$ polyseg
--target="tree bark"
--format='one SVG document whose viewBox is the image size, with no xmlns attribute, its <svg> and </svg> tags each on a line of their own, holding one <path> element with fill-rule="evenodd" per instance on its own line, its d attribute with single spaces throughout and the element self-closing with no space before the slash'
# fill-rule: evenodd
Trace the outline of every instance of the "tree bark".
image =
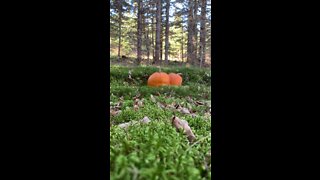
<svg viewBox="0 0 320 180">
<path fill-rule="evenodd" d="M 181 57 L 183 63 L 184 61 L 184 39 L 183 35 L 184 37 L 183 29 L 183 25 L 181 22 L 181 31 L 182 29 L 181 33 L 182 31 L 181 36 L 181 56 L 182 58 Z"/>
<path fill-rule="evenodd" d="M 121 0 L 120 1 L 118 5 L 119 18 L 118 22 L 119 20 L 119 27 L 118 31 L 119 33 L 118 42 L 118 62 L 120 62 L 121 54 L 121 38 L 122 34 L 121 32 L 122 16 L 122 7 Z"/>
<path fill-rule="evenodd" d="M 160 38 L 160 63 L 162 63 L 163 59 L 163 29 L 161 25 Z"/>
<path fill-rule="evenodd" d="M 193 54 L 194 52 L 194 21 L 193 12 L 194 14 L 193 6 L 194 8 L 193 0 L 189 0 L 188 3 L 189 8 L 188 11 L 188 35 L 187 52 L 187 62 L 193 64 L 194 58 Z"/>
<path fill-rule="evenodd" d="M 200 47 L 199 51 L 200 63 L 200 67 L 201 69 L 202 65 L 205 61 L 206 39 L 206 26 L 205 28 L 206 22 L 206 10 L 207 0 L 201 0 L 201 19 L 200 36 Z"/>
<path fill-rule="evenodd" d="M 198 17 L 197 13 L 198 11 L 198 0 L 194 0 L 194 25 L 193 23 L 194 31 L 194 50 L 193 54 L 194 58 L 194 63 L 197 63 L 198 61 L 197 53 L 198 45 L 198 29 L 197 31 Z"/>
<path fill-rule="evenodd" d="M 136 1 L 138 2 L 138 26 L 137 31 L 138 31 L 137 52 L 137 63 L 140 64 L 141 60 L 141 54 L 142 56 L 141 52 L 142 38 L 142 12 L 141 14 L 142 9 L 142 5 L 141 0 Z"/>
<path fill-rule="evenodd" d="M 156 5 L 157 3 L 156 18 L 156 40 L 155 57 L 155 62 L 159 62 L 160 58 L 160 51 L 161 41 L 160 37 L 161 33 L 161 0 L 157 0 Z"/>
<path fill-rule="evenodd" d="M 180 23 L 181 27 L 181 58 L 180 58 L 182 63 L 183 61 L 184 63 L 184 30 L 183 26 L 182 15 L 179 15 L 179 20 L 181 20 L 181 25 Z"/>
<path fill-rule="evenodd" d="M 169 14 L 170 0 L 166 0 L 166 23 L 165 38 L 165 61 L 167 65 L 169 63 L 168 59 L 169 51 Z"/>
<path fill-rule="evenodd" d="M 152 43 L 151 41 L 152 46 L 151 44 L 152 48 L 152 58 L 154 63 L 155 61 L 155 52 L 154 37 L 154 16 L 153 15 L 151 21 L 152 19 L 151 29 L 151 39 Z"/>
<path fill-rule="evenodd" d="M 150 57 L 150 47 L 149 32 L 149 25 L 147 21 L 148 16 L 148 12 L 145 18 L 146 33 L 145 34 L 146 42 L 147 56 L 147 61 L 149 65 Z"/>
</svg>

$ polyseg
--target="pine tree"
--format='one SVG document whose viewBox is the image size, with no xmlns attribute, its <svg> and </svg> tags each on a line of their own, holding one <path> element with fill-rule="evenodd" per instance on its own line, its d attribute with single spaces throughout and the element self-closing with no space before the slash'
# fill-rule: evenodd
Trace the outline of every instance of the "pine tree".
<svg viewBox="0 0 320 180">
<path fill-rule="evenodd" d="M 165 25 L 166 23 L 165 38 L 165 61 L 167 65 L 169 62 L 168 63 L 169 47 L 169 12 L 170 4 L 170 0 L 166 0 L 166 18 Z"/>
<path fill-rule="evenodd" d="M 201 20 L 200 37 L 200 47 L 199 51 L 200 63 L 200 67 L 202 67 L 202 65 L 205 61 L 206 44 L 206 14 L 206 10 L 207 0 L 201 0 Z"/>
</svg>

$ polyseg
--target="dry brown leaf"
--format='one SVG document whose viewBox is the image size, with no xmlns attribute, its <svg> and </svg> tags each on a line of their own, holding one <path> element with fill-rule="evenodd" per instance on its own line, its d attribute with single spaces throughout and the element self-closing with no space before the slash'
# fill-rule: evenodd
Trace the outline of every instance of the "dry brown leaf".
<svg viewBox="0 0 320 180">
<path fill-rule="evenodd" d="M 143 100 L 145 99 L 141 99 L 141 100 L 137 98 L 137 99 L 134 100 L 134 105 L 138 105 L 136 106 L 141 107 L 143 106 Z"/>
<path fill-rule="evenodd" d="M 192 103 L 193 103 L 194 100 L 189 96 L 185 99 L 189 102 Z"/>
<path fill-rule="evenodd" d="M 186 134 L 189 141 L 189 142 L 193 142 L 197 139 L 196 138 L 191 129 L 190 126 L 189 126 L 187 121 L 180 119 L 179 118 L 174 116 L 172 120 L 172 124 L 177 130 L 178 132 L 181 129 L 183 129 L 185 134 Z"/>
<path fill-rule="evenodd" d="M 119 102 L 115 104 L 112 108 L 117 110 L 121 109 L 122 103 L 123 102 Z"/>
<path fill-rule="evenodd" d="M 134 106 L 134 111 L 136 111 L 140 108 L 139 107 L 136 103 Z"/>
<path fill-rule="evenodd" d="M 121 113 L 121 110 L 115 110 L 110 108 L 110 115 L 115 116 Z"/>
<path fill-rule="evenodd" d="M 122 128 L 127 129 L 129 126 L 134 125 L 139 123 L 136 121 L 132 121 L 130 122 L 122 123 L 118 125 L 121 129 Z M 152 121 L 146 116 L 142 119 L 138 121 L 141 123 L 146 124 Z"/>
<path fill-rule="evenodd" d="M 175 104 L 173 103 L 171 104 L 170 104 L 167 106 L 169 109 L 176 110 Z"/>
<path fill-rule="evenodd" d="M 135 98 L 139 98 L 141 95 L 139 92 L 135 97 Z"/>
<path fill-rule="evenodd" d="M 158 102 L 157 102 L 158 107 L 163 108 L 167 107 L 162 103 Z"/>
<path fill-rule="evenodd" d="M 140 121 L 140 122 L 145 123 L 149 123 L 151 120 L 146 116 L 141 120 Z"/>
<path fill-rule="evenodd" d="M 204 105 L 205 103 L 204 102 L 196 101 L 195 100 L 195 104 L 198 105 Z"/>
<path fill-rule="evenodd" d="M 183 108 L 179 111 L 182 113 L 186 114 L 190 114 L 190 112 L 187 108 Z"/>
<path fill-rule="evenodd" d="M 133 123 L 130 122 L 126 122 L 128 123 L 122 123 L 118 125 L 120 128 L 125 128 L 126 129 Z"/>
<path fill-rule="evenodd" d="M 137 102 L 137 105 L 140 107 L 144 106 L 143 105 L 143 100 L 141 100 Z"/>
</svg>

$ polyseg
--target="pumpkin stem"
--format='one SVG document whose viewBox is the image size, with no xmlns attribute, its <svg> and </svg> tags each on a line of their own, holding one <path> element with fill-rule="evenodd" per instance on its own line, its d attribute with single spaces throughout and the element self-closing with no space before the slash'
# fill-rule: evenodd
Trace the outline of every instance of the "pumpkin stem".
<svg viewBox="0 0 320 180">
<path fill-rule="evenodd" d="M 161 71 L 161 66 L 158 66 L 159 70 L 160 73 Z"/>
</svg>

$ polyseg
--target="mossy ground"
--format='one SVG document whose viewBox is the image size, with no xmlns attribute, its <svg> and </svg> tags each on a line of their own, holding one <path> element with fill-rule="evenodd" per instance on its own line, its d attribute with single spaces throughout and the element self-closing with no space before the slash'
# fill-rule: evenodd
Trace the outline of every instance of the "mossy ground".
<svg viewBox="0 0 320 180">
<path fill-rule="evenodd" d="M 211 72 L 207 69 L 173 67 L 162 68 L 162 72 L 177 72 L 182 73 L 183 81 L 183 86 L 179 87 L 169 87 L 151 88 L 146 85 L 148 76 L 159 69 L 154 67 L 133 67 L 111 66 L 110 73 L 110 84 L 111 98 L 110 109 L 117 107 L 118 114 L 110 116 L 110 167 L 111 179 L 115 180 L 136 179 L 143 179 L 147 180 L 160 179 L 182 179 L 186 180 L 211 179 L 211 164 L 207 154 L 211 151 Z M 185 135 L 181 132 L 177 132 L 175 128 L 171 125 L 171 120 L 174 115 L 187 121 L 197 139 L 196 143 L 190 144 Z M 124 129 L 117 126 L 118 124 L 128 122 L 140 120 L 146 116 L 152 121 L 147 124 L 137 124 Z M 183 113 L 167 107 L 173 105 L 187 108 L 191 113 Z M 142 102 L 141 106 L 134 108 L 137 99 Z"/>
</svg>

